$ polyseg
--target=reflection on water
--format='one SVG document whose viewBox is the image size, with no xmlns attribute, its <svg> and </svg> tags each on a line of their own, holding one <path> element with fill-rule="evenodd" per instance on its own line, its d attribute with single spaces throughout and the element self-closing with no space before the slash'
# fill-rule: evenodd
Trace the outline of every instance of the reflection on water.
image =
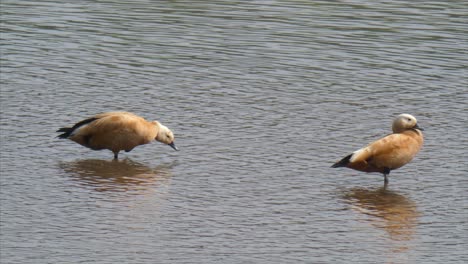
<svg viewBox="0 0 468 264">
<path fill-rule="evenodd" d="M 372 225 L 385 230 L 393 241 L 408 241 L 412 239 L 414 234 L 414 230 L 417 224 L 419 215 L 415 203 L 403 195 L 399 194 L 384 187 L 376 189 L 355 188 L 348 191 L 344 197 L 352 206 L 352 208 L 361 213 L 371 216 L 370 220 Z M 396 247 L 394 251 L 405 251 L 407 248 L 401 245 Z"/>
<path fill-rule="evenodd" d="M 71 177 L 82 185 L 91 186 L 98 191 L 138 191 L 146 189 L 150 186 L 153 187 L 167 184 L 171 176 L 171 168 L 176 165 L 175 162 L 160 165 L 154 168 L 151 168 L 143 164 L 128 159 L 107 161 L 107 160 L 90 159 L 67 162 L 60 163 L 60 167 L 69 174 Z"/>
</svg>

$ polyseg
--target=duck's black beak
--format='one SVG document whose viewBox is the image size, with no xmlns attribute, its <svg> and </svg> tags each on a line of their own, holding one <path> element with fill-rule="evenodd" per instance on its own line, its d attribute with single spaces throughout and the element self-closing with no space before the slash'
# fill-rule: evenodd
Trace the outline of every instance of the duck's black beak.
<svg viewBox="0 0 468 264">
<path fill-rule="evenodd" d="M 413 127 L 416 129 L 421 130 L 419 131 L 423 131 L 425 130 L 417 125 L 419 124 L 417 124 Z"/>
<path fill-rule="evenodd" d="M 180 150 L 176 147 L 174 142 L 169 143 L 171 144 L 167 144 L 175 150 L 177 151 Z"/>
</svg>

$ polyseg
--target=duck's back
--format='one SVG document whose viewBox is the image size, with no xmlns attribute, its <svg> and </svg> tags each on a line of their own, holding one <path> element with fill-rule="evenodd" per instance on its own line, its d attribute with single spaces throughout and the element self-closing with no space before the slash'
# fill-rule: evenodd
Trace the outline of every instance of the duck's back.
<svg viewBox="0 0 468 264">
<path fill-rule="evenodd" d="M 401 167 L 411 161 L 421 148 L 423 143 L 423 138 L 422 133 L 416 130 L 406 130 L 406 131 L 389 135 L 372 143 L 367 147 L 371 154 L 367 161 L 369 165 L 377 170 L 387 168 L 393 170 Z"/>
<path fill-rule="evenodd" d="M 143 118 L 127 112 L 108 112 L 94 116 L 95 120 L 90 123 L 83 126 L 76 130 L 70 137 L 70 139 L 82 145 L 96 150 L 103 149 L 109 149 L 113 151 L 125 150 L 128 151 L 139 145 L 149 143 L 155 138 L 157 133 L 156 128 L 153 124 L 147 121 Z"/>
</svg>

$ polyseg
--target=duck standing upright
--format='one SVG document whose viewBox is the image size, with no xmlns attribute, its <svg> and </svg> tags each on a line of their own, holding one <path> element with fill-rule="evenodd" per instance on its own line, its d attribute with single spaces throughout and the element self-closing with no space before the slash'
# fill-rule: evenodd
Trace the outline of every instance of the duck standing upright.
<svg viewBox="0 0 468 264">
<path fill-rule="evenodd" d="M 129 112 L 106 112 L 91 117 L 77 123 L 72 127 L 68 127 L 60 128 L 57 132 L 62 132 L 58 137 L 64 139 L 69 139 L 81 145 L 94 150 L 108 149 L 114 153 L 114 159 L 118 159 L 118 153 L 123 150 L 128 152 L 137 146 L 150 143 L 155 140 L 166 144 L 172 147 L 173 149 L 178 150 L 174 142 L 174 136 L 171 130 L 157 121 L 148 121 L 141 117 Z"/>
<path fill-rule="evenodd" d="M 422 129 L 418 125 L 415 117 L 408 114 L 401 114 L 394 119 L 392 127 L 393 133 L 387 136 L 377 140 L 345 157 L 331 166 L 334 168 L 341 167 L 346 167 L 360 171 L 367 172 L 378 172 L 383 173 L 385 186 L 388 182 L 388 176 L 391 170 L 397 169 L 410 162 L 419 151 L 423 144 L 423 138 Z"/>
</svg>

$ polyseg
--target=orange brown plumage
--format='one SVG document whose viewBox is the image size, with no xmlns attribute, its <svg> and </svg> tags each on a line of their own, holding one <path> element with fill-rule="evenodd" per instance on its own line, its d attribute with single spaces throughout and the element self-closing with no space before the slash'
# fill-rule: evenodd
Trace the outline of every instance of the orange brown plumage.
<svg viewBox="0 0 468 264">
<path fill-rule="evenodd" d="M 150 143 L 155 140 L 167 144 L 177 150 L 174 143 L 174 137 L 172 131 L 157 121 L 150 122 L 139 116 L 128 112 L 108 112 L 99 114 L 79 122 L 72 127 L 61 128 L 56 132 L 63 132 L 58 138 L 67 138 L 81 145 L 94 150 L 109 149 L 114 153 L 114 158 L 118 158 L 118 153 L 123 150 L 128 152 L 137 146 Z"/>
<path fill-rule="evenodd" d="M 365 147 L 358 150 L 332 165 L 333 168 L 342 167 L 346 167 L 360 171 L 367 172 L 379 172 L 384 174 L 384 182 L 388 183 L 387 176 L 391 170 L 397 169 L 410 162 L 419 151 L 423 144 L 423 138 L 422 129 L 418 126 L 416 118 L 408 114 L 400 114 L 394 121 L 392 127 L 393 133 L 385 137 L 371 143 Z"/>
</svg>

